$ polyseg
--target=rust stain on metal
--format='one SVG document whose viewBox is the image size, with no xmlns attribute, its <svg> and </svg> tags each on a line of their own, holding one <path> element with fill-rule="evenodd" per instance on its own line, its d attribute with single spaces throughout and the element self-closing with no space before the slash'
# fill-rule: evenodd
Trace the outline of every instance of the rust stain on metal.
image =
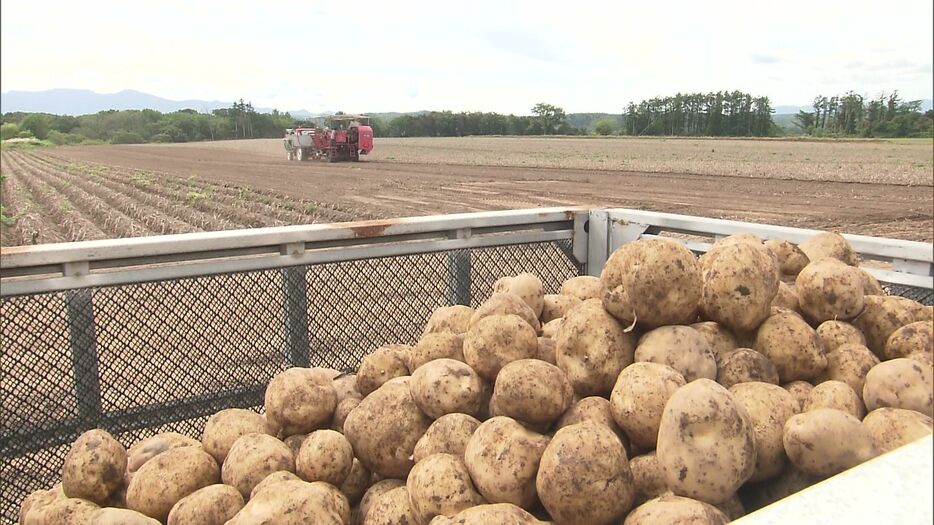
<svg viewBox="0 0 934 525">
<path fill-rule="evenodd" d="M 353 233 L 354 238 L 366 238 L 379 237 L 390 227 L 399 222 L 395 220 L 381 220 L 379 221 L 364 221 L 349 223 L 348 227 Z"/>
</svg>

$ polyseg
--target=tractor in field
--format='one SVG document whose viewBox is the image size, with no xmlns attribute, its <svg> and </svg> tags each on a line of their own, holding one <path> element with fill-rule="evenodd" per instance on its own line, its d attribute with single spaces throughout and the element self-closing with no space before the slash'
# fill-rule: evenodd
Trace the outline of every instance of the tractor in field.
<svg viewBox="0 0 934 525">
<path fill-rule="evenodd" d="M 359 161 L 361 155 L 367 155 L 373 148 L 373 131 L 366 116 L 352 115 L 336 115 L 325 117 L 323 123 L 314 127 L 304 127 L 287 129 L 283 140 L 288 160 L 306 161 L 311 159 L 331 162 L 344 161 Z"/>
</svg>

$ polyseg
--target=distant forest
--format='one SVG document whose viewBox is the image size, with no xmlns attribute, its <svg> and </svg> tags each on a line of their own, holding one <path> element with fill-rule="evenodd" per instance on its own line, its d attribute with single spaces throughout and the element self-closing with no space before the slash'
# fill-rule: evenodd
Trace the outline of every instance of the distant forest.
<svg viewBox="0 0 934 525">
<path fill-rule="evenodd" d="M 773 121 L 773 111 L 769 97 L 758 97 L 738 91 L 673 95 L 630 103 L 621 114 L 591 113 L 567 114 L 562 108 L 545 103 L 536 104 L 528 116 L 487 112 L 465 112 L 437 111 L 386 115 L 370 119 L 376 135 L 386 137 L 449 137 L 479 135 L 561 135 L 712 136 L 760 137 L 793 134 L 834 137 L 934 137 L 934 111 L 921 112 L 920 101 L 904 101 L 896 92 L 869 99 L 853 92 L 831 97 L 820 96 L 815 99 L 812 112 L 800 111 L 784 128 Z M 228 107 L 203 114 L 191 109 L 167 113 L 151 110 L 111 110 L 89 115 L 73 116 L 15 112 L 2 114 L 0 139 L 23 138 L 37 139 L 44 144 L 187 142 L 195 141 L 281 137 L 285 128 L 312 124 L 309 120 L 296 119 L 288 113 L 261 113 L 242 99 Z"/>
</svg>

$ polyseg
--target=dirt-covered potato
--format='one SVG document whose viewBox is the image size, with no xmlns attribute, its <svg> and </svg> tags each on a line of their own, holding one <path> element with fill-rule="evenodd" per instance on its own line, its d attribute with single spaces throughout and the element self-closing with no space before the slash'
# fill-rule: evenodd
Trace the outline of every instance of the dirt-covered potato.
<svg viewBox="0 0 934 525">
<path fill-rule="evenodd" d="M 335 487 L 323 482 L 293 481 L 282 481 L 276 485 L 276 490 L 265 490 L 260 492 L 245 505 L 226 525 L 243 525 L 266 524 L 284 525 L 329 524 L 339 525 L 349 523 L 351 517 L 350 506 L 346 498 Z"/>
<path fill-rule="evenodd" d="M 556 354 L 557 344 L 555 340 L 548 337 L 538 337 L 538 346 L 535 359 L 537 359 L 551 364 L 556 366 Z"/>
<path fill-rule="evenodd" d="M 248 499 L 253 499 L 256 495 L 274 485 L 281 482 L 285 481 L 302 480 L 299 476 L 290 471 L 283 470 L 274 472 L 266 476 L 258 483 L 253 488 Z"/>
<path fill-rule="evenodd" d="M 463 457 L 469 439 L 480 425 L 480 421 L 473 417 L 466 414 L 452 413 L 440 417 L 433 422 L 416 444 L 414 451 L 414 458 L 416 463 L 433 454 L 442 453 Z"/>
<path fill-rule="evenodd" d="M 310 432 L 320 428 L 326 428 L 330 423 L 337 404 L 337 395 L 332 383 L 333 378 L 315 369 L 303 368 L 291 368 L 274 376 L 267 386 L 265 397 L 266 420 L 272 429 L 284 436 Z"/>
<path fill-rule="evenodd" d="M 657 497 L 669 491 L 659 464 L 654 450 L 645 454 L 636 456 L 629 460 L 629 464 L 632 475 L 636 495 L 635 498 L 635 505 L 637 506 L 649 499 Z"/>
<path fill-rule="evenodd" d="M 634 355 L 634 361 L 639 362 L 649 362 L 667 365 L 675 369 L 689 382 L 699 378 L 717 379 L 717 362 L 706 337 L 696 330 L 688 326 L 673 325 L 659 327 L 644 334 L 639 340 Z"/>
<path fill-rule="evenodd" d="M 784 308 L 796 312 L 800 312 L 800 299 L 795 288 L 783 282 L 779 282 L 779 286 L 771 304 L 771 308 Z"/>
<path fill-rule="evenodd" d="M 863 344 L 842 344 L 835 349 L 827 353 L 827 366 L 820 379 L 826 381 L 830 380 L 841 381 L 850 386 L 861 399 L 866 376 L 870 370 L 881 361 Z"/>
<path fill-rule="evenodd" d="M 598 395 L 606 395 L 612 389 L 617 377 L 622 370 L 633 362 L 635 347 L 635 338 L 611 315 L 605 310 L 601 302 L 596 300 L 589 300 L 583 302 L 565 316 L 557 338 L 556 355 L 557 366 L 564 371 L 576 393 L 581 396 Z"/>
<path fill-rule="evenodd" d="M 535 314 L 537 318 L 541 318 L 543 309 L 544 286 L 540 278 L 530 273 L 522 273 L 515 276 L 501 278 L 494 283 L 493 292 L 498 293 L 512 294 L 521 298 L 530 308 Z"/>
<path fill-rule="evenodd" d="M 725 356 L 718 369 L 716 381 L 728 389 L 736 384 L 750 382 L 762 382 L 777 385 L 780 381 L 776 367 L 769 359 L 757 351 L 746 348 L 738 348 Z"/>
<path fill-rule="evenodd" d="M 534 502 L 536 494 L 535 479 L 541 457 L 549 441 L 548 437 L 529 430 L 513 419 L 501 416 L 491 418 L 480 425 L 469 440 L 465 452 L 465 462 L 471 477 L 478 490 L 487 501 L 493 503 L 511 503 L 526 509 L 530 508 Z"/>
<path fill-rule="evenodd" d="M 934 353 L 934 324 L 930 321 L 918 321 L 906 325 L 894 331 L 887 340 L 883 353 L 884 359 L 893 359 L 907 357 L 914 354 L 923 353 L 930 354 Z"/>
<path fill-rule="evenodd" d="M 221 478 L 225 484 L 235 487 L 245 499 L 249 498 L 251 492 L 256 485 L 270 474 L 283 470 L 294 472 L 294 457 L 289 447 L 279 440 L 269 435 L 256 433 L 244 435 L 233 444 L 221 469 Z"/>
<path fill-rule="evenodd" d="M 421 366 L 415 370 L 409 383 L 411 394 L 416 405 L 427 415 L 433 419 L 452 413 L 462 413 L 475 416 L 479 413 L 482 400 L 482 387 L 480 378 L 472 368 L 463 362 L 451 359 L 436 359 Z"/>
<path fill-rule="evenodd" d="M 460 305 L 453 305 L 435 309 L 429 318 L 423 331 L 423 334 L 434 333 L 442 333 L 463 334 L 467 331 L 470 318 L 473 314 L 474 310 L 468 306 Z"/>
<path fill-rule="evenodd" d="M 684 377 L 676 370 L 666 365 L 656 363 L 642 362 L 627 366 L 619 375 L 610 396 L 611 412 L 614 420 L 625 432 L 633 444 L 650 449 L 655 448 L 657 441 L 660 422 L 665 407 L 673 393 L 686 384 Z"/>
<path fill-rule="evenodd" d="M 786 421 L 783 434 L 784 448 L 790 460 L 797 468 L 806 473 L 817 476 L 828 476 L 841 472 L 876 456 L 878 452 L 874 445 L 869 431 L 858 419 L 843 411 L 827 408 L 821 408 L 792 416 Z"/>
<path fill-rule="evenodd" d="M 809 263 L 798 275 L 795 282 L 795 290 L 799 299 L 800 308 L 807 318 L 816 323 L 832 320 L 848 320 L 857 316 L 863 310 L 863 281 L 858 269 L 833 258 L 826 258 Z"/>
<path fill-rule="evenodd" d="M 673 394 L 664 408 L 658 432 L 657 457 L 668 487 L 675 493 L 715 504 L 727 499 L 753 475 L 756 464 L 755 433 L 748 412 L 725 388 L 711 380 L 699 379 L 680 388 Z"/>
<path fill-rule="evenodd" d="M 160 522 L 156 520 L 132 510 L 108 507 L 100 509 L 91 515 L 87 523 L 89 525 L 160 525 Z"/>
<path fill-rule="evenodd" d="M 784 240 L 765 240 L 764 245 L 778 258 L 780 273 L 787 275 L 795 276 L 810 262 L 806 254 L 794 244 Z"/>
<path fill-rule="evenodd" d="M 168 450 L 185 446 L 201 447 L 203 445 L 199 441 L 184 435 L 174 432 L 167 432 L 154 435 L 139 441 L 132 445 L 127 451 L 127 465 L 124 480 L 124 485 L 128 485 L 136 471 L 147 461 L 158 454 Z M 263 418 L 263 426 L 266 422 Z"/>
<path fill-rule="evenodd" d="M 726 328 L 713 321 L 705 321 L 689 325 L 705 336 L 719 366 L 722 356 L 735 349 L 740 347 L 735 336 Z"/>
<path fill-rule="evenodd" d="M 581 303 L 582 301 L 574 296 L 559 294 L 545 294 L 543 301 L 543 308 L 541 316 L 541 323 L 546 324 L 553 320 L 561 318 L 570 310 Z"/>
<path fill-rule="evenodd" d="M 589 421 L 559 429 L 543 452 L 536 479 L 536 487 L 539 498 L 551 517 L 559 523 L 571 525 L 583 525 L 614 522 L 625 516 L 632 506 L 635 495 L 635 488 L 626 452 L 617 436 L 606 426 Z"/>
<path fill-rule="evenodd" d="M 387 478 L 405 479 L 414 462 L 412 457 L 416 443 L 429 427 L 431 420 L 418 407 L 414 401 L 408 384 L 400 382 L 391 382 L 384 385 L 364 399 L 348 416 L 344 425 L 344 433 L 351 444 L 355 455 L 367 469 Z"/>
<path fill-rule="evenodd" d="M 861 420 L 866 415 L 866 409 L 858 394 L 845 382 L 834 380 L 829 380 L 816 385 L 810 392 L 804 407 L 805 412 L 823 408 L 830 408 L 843 411 Z"/>
<path fill-rule="evenodd" d="M 742 332 L 755 330 L 769 316 L 772 301 L 778 290 L 779 278 L 779 270 L 775 260 L 767 250 L 748 243 L 738 243 L 721 248 L 716 256 L 709 263 L 709 268 L 703 273 L 703 281 L 701 306 L 708 319 L 715 321 L 734 331 Z"/>
<path fill-rule="evenodd" d="M 556 340 L 558 332 L 563 321 L 563 316 L 562 318 L 554 319 L 543 325 L 542 330 L 542 336 L 546 338 L 550 338 Z"/>
<path fill-rule="evenodd" d="M 541 330 L 541 324 L 537 314 L 517 295 L 505 293 L 493 293 L 481 306 L 476 309 L 469 322 L 468 327 L 468 331 L 481 320 L 486 317 L 500 315 L 516 315 L 523 319 L 534 330 L 536 334 Z"/>
<path fill-rule="evenodd" d="M 85 525 L 91 517 L 101 508 L 97 504 L 87 500 L 78 498 L 65 498 L 54 500 L 40 509 L 36 509 L 29 513 L 26 523 L 30 525 L 34 524 L 41 525 Z"/>
<path fill-rule="evenodd" d="M 915 321 L 916 312 L 910 303 L 893 296 L 880 296 L 870 295 L 864 297 L 864 308 L 861 314 L 852 321 L 853 325 L 863 333 L 866 339 L 866 344 L 880 359 L 885 357 L 885 346 L 889 337 L 898 329 Z"/>
<path fill-rule="evenodd" d="M 800 317 L 792 313 L 782 312 L 767 318 L 758 329 L 753 348 L 768 358 L 774 364 L 783 383 L 798 380 L 809 380 L 819 377 L 827 366 L 827 358 L 821 342 L 815 330 Z"/>
<path fill-rule="evenodd" d="M 847 240 L 839 234 L 831 232 L 823 232 L 802 242 L 798 247 L 808 258 L 812 262 L 818 261 L 825 258 L 833 258 L 841 261 L 850 266 L 858 266 L 859 262 L 859 257 Z"/>
<path fill-rule="evenodd" d="M 592 396 L 581 399 L 573 404 L 561 417 L 556 425 L 556 430 L 571 425 L 587 421 L 591 421 L 605 425 L 613 431 L 621 441 L 628 454 L 631 449 L 628 436 L 617 424 L 613 416 L 613 409 L 610 401 L 605 398 L 597 396 Z"/>
<path fill-rule="evenodd" d="M 338 487 L 343 483 L 350 472 L 354 458 L 351 444 L 342 434 L 333 430 L 327 429 L 313 432 L 304 440 L 298 454 L 295 458 L 295 471 L 304 481 L 322 481 Z"/>
<path fill-rule="evenodd" d="M 343 426 L 347 416 L 355 408 L 359 405 L 362 399 L 354 398 L 346 398 L 338 403 L 334 413 L 330 427 L 333 430 L 343 433 Z"/>
<path fill-rule="evenodd" d="M 146 463 L 136 472 L 127 490 L 126 502 L 128 508 L 164 522 L 171 509 L 179 500 L 201 488 L 220 482 L 220 469 L 212 456 L 200 448 L 192 447 L 181 447 L 159 454 Z M 272 440 L 276 439 L 262 434 L 251 435 L 262 435 Z M 244 497 L 250 495 L 248 490 Z"/>
<path fill-rule="evenodd" d="M 451 359 L 464 362 L 464 334 L 435 333 L 423 335 L 407 355 L 406 363 L 410 374 L 427 363 L 437 359 Z"/>
<path fill-rule="evenodd" d="M 592 276 L 578 276 L 566 280 L 561 286 L 559 290 L 559 294 L 574 297 L 581 301 L 592 299 L 602 299 L 604 291 L 602 283 L 598 277 Z"/>
<path fill-rule="evenodd" d="M 689 525 L 724 525 L 729 522 L 729 518 L 721 511 L 712 505 L 690 498 L 673 495 L 664 495 L 652 499 L 644 503 L 632 511 L 626 518 L 622 525 L 691 524 Z"/>
<path fill-rule="evenodd" d="M 363 525 L 385 525 L 408 524 L 415 525 L 419 523 L 411 506 L 411 500 L 405 485 L 391 489 L 376 497 L 371 503 L 362 522 Z"/>
<path fill-rule="evenodd" d="M 206 422 L 202 433 L 201 444 L 204 450 L 213 456 L 218 464 L 222 464 L 234 442 L 244 435 L 252 433 L 268 433 L 266 418 L 261 415 L 250 410 L 235 408 L 222 410 L 212 415 Z"/>
<path fill-rule="evenodd" d="M 412 511 L 419 525 L 427 525 L 437 515 L 452 516 L 465 509 L 485 503 L 483 499 L 475 489 L 462 457 L 448 454 L 434 454 L 418 462 L 407 477 L 406 486 Z"/>
<path fill-rule="evenodd" d="M 505 503 L 474 506 L 461 512 L 452 517 L 440 516 L 431 521 L 431 525 L 486 525 L 490 524 L 505 525 L 545 525 L 551 523 L 538 520 L 535 516 L 514 505 Z"/>
<path fill-rule="evenodd" d="M 507 416 L 520 421 L 534 425 L 549 425 L 558 419 L 571 405 L 574 395 L 574 391 L 564 372 L 556 366 L 536 359 L 527 359 L 512 362 L 503 367 L 496 379 L 491 404 L 491 416 Z"/>
<path fill-rule="evenodd" d="M 502 367 L 515 360 L 535 358 L 538 350 L 538 340 L 535 330 L 518 315 L 490 315 L 472 323 L 464 340 L 463 353 L 466 363 L 480 376 L 490 381 L 494 380 Z"/>
<path fill-rule="evenodd" d="M 343 373 L 332 380 L 332 385 L 336 390 L 338 404 L 345 399 L 352 398 L 361 399 L 365 396 L 356 389 L 356 374 L 347 373 Z"/>
<path fill-rule="evenodd" d="M 371 473 L 358 459 L 354 458 L 350 472 L 343 483 L 337 487 L 345 496 L 352 506 L 358 503 L 370 485 Z"/>
<path fill-rule="evenodd" d="M 66 495 L 62 494 L 60 484 L 56 490 L 36 490 L 29 494 L 20 504 L 18 525 L 27 525 L 33 523 L 37 523 L 42 524 L 43 519 L 42 514 L 47 506 L 60 499 L 66 499 Z"/>
<path fill-rule="evenodd" d="M 809 395 L 814 386 L 814 385 L 806 381 L 797 380 L 783 385 L 781 386 L 790 393 L 797 403 L 795 413 L 799 413 L 803 411 Z"/>
<path fill-rule="evenodd" d="M 642 239 L 625 244 L 612 253 L 605 265 L 601 275 L 601 281 L 607 292 L 604 296 L 604 305 L 608 311 L 627 326 L 635 322 L 650 328 L 666 325 L 687 324 L 694 321 L 701 294 L 701 275 L 695 255 L 681 243 L 667 239 Z"/>
<path fill-rule="evenodd" d="M 368 395 L 390 379 L 409 375 L 410 371 L 407 365 L 406 353 L 414 351 L 409 347 L 402 345 L 389 345 L 378 348 L 363 358 L 356 374 L 356 389 L 364 396 Z M 422 337 L 432 339 L 445 336 L 432 336 L 430 334 Z"/>
<path fill-rule="evenodd" d="M 127 468 L 127 453 L 124 447 L 107 432 L 99 428 L 84 433 L 75 440 L 66 455 L 62 469 L 62 487 L 65 495 L 69 498 L 79 498 L 102 504 L 123 484 L 125 472 Z"/>
<path fill-rule="evenodd" d="M 827 353 L 831 352 L 843 344 L 853 344 L 866 345 L 866 340 L 861 331 L 851 324 L 844 321 L 830 320 L 822 323 L 817 327 L 816 331 Z"/>
<path fill-rule="evenodd" d="M 386 479 L 375 483 L 367 489 L 354 512 L 352 521 L 353 525 L 362 525 L 364 522 L 370 508 L 375 501 L 381 496 L 391 490 L 401 487 L 405 488 L 405 481 L 396 479 Z M 407 490 L 404 495 L 408 497 Z"/>
<path fill-rule="evenodd" d="M 931 417 L 912 410 L 885 407 L 874 410 L 865 416 L 862 423 L 870 432 L 874 444 L 880 453 L 885 453 L 921 438 L 932 433 L 934 429 L 934 423 Z"/>
<path fill-rule="evenodd" d="M 783 472 L 788 463 L 783 443 L 783 430 L 785 422 L 799 411 L 798 402 L 789 392 L 780 386 L 759 382 L 749 382 L 734 385 L 729 389 L 735 400 L 745 408 L 750 417 L 755 435 L 756 461 L 755 469 L 749 480 L 751 482 L 759 482 L 775 478 Z"/>
<path fill-rule="evenodd" d="M 882 407 L 900 408 L 917 411 L 930 417 L 934 416 L 934 404 L 932 400 L 934 389 L 934 369 L 913 359 L 899 358 L 877 364 L 867 373 L 863 389 L 863 400 L 867 410 L 872 411 Z"/>
<path fill-rule="evenodd" d="M 308 434 L 295 434 L 297 435 L 290 436 L 282 440 L 289 448 L 293 455 L 294 458 L 298 453 L 304 440 Z"/>
<path fill-rule="evenodd" d="M 244 500 L 240 493 L 234 488 L 223 484 L 214 484 L 200 489 L 184 497 L 174 505 L 168 515 L 167 525 L 186 525 L 190 524 L 209 525 L 223 525 L 244 507 Z"/>
</svg>

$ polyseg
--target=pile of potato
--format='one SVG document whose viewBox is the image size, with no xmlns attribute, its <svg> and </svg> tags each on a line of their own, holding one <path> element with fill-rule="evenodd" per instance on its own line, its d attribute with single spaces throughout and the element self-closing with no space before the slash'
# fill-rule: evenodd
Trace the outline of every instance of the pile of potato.
<svg viewBox="0 0 934 525">
<path fill-rule="evenodd" d="M 22 504 L 21 524 L 298 524 L 373 525 L 588 524 L 723 523 L 932 432 L 932 308 L 884 293 L 876 280 L 856 266 L 858 259 L 843 237 L 826 232 L 798 245 L 738 234 L 721 240 L 699 259 L 678 242 L 660 239 L 633 241 L 611 255 L 601 277 L 575 277 L 563 283 L 558 294 L 547 294 L 536 275 L 523 274 L 498 280 L 491 297 L 476 309 L 458 305 L 435 310 L 416 345 L 389 345 L 370 352 L 354 375 L 327 369 L 292 368 L 275 376 L 265 392 L 265 415 L 242 409 L 225 409 L 208 419 L 200 441 L 174 433 L 157 434 L 126 449 L 104 430 L 89 430 L 74 443 L 64 462 L 61 485 L 31 494 Z"/>
</svg>

